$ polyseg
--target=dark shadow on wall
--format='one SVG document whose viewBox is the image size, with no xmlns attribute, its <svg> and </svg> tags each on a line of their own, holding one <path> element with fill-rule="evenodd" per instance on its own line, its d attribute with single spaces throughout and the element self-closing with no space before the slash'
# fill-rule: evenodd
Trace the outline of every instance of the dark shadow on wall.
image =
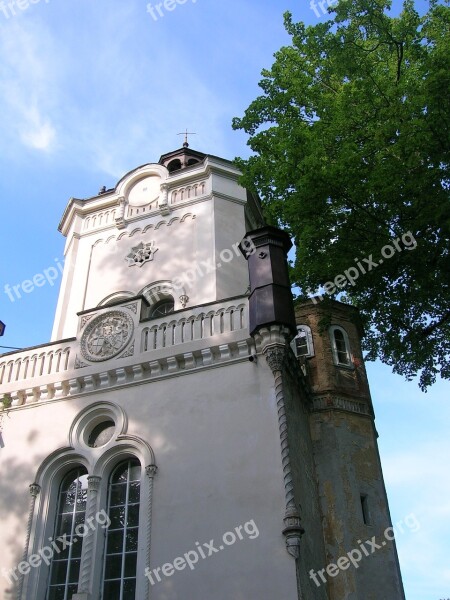
<svg viewBox="0 0 450 600">
<path fill-rule="evenodd" d="M 34 480 L 36 473 L 35 465 L 39 465 L 44 460 L 42 456 L 27 457 L 26 462 L 17 457 L 2 460 L 0 449 L 0 479 L 1 491 L 0 514 L 0 534 L 1 538 L 0 559 L 0 575 L 2 580 L 1 585 L 5 590 L 2 600 L 15 600 L 17 595 L 19 574 L 15 571 L 16 580 L 10 569 L 15 567 L 22 561 L 26 535 L 31 498 L 29 486 Z M 33 438 L 39 433 L 32 431 L 29 435 Z M 3 442 L 8 445 L 8 438 Z M 15 523 L 12 527 L 11 523 Z"/>
</svg>

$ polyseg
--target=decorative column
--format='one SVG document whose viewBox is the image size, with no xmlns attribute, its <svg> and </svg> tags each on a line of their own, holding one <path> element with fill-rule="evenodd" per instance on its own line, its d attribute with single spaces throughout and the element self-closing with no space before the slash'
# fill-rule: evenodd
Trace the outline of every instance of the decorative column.
<svg viewBox="0 0 450 600">
<path fill-rule="evenodd" d="M 153 490 L 153 486 L 154 476 L 156 475 L 157 469 L 156 465 L 148 465 L 145 469 L 147 475 L 149 479 L 148 490 L 147 519 L 147 543 L 146 562 L 145 566 L 150 568 L 151 550 L 151 536 L 152 514 Z M 150 592 L 151 588 L 149 579 L 146 577 L 146 583 L 147 589 L 146 596 L 147 600 L 150 600 Z"/>
<path fill-rule="evenodd" d="M 248 263 L 250 282 L 249 311 L 249 330 L 266 359 L 275 379 L 275 388 L 280 436 L 286 504 L 283 533 L 286 540 L 287 552 L 297 560 L 300 555 L 300 539 L 304 532 L 295 502 L 294 489 L 289 451 L 288 429 L 283 386 L 283 372 L 290 341 L 296 334 L 295 314 L 286 257 L 292 244 L 287 233 L 270 226 L 266 226 L 248 233 L 239 246 Z"/>
<path fill-rule="evenodd" d="M 22 562 L 26 562 L 28 557 L 29 545 L 33 520 L 35 509 L 36 499 L 41 489 L 39 485 L 34 483 L 29 486 L 29 490 L 31 495 L 30 507 L 27 525 L 26 538 L 24 550 L 22 560 Z M 24 580 L 25 575 L 21 574 L 20 576 L 17 594 L 17 600 L 21 600 L 22 596 Z"/>
<path fill-rule="evenodd" d="M 83 540 L 83 550 L 81 559 L 80 574 L 80 580 L 78 593 L 74 595 L 73 600 L 89 600 L 92 589 L 92 582 L 94 545 L 97 533 L 97 528 L 95 529 L 89 526 Z M 87 506 L 85 516 L 85 522 L 92 523 L 97 522 L 96 517 L 98 502 L 98 493 L 100 486 L 101 478 L 97 476 L 88 476 Z"/>
<path fill-rule="evenodd" d="M 285 492 L 286 510 L 285 508 L 283 536 L 285 536 L 287 552 L 296 559 L 300 557 L 300 541 L 304 531 L 301 525 L 301 519 L 296 506 L 295 499 L 289 448 L 288 430 L 283 385 L 283 370 L 286 358 L 287 348 L 285 344 L 276 343 L 267 345 L 263 349 L 263 353 L 273 374 L 275 382 L 275 389 L 280 437 L 282 462 Z M 273 335 L 273 326 L 270 331 Z"/>
</svg>

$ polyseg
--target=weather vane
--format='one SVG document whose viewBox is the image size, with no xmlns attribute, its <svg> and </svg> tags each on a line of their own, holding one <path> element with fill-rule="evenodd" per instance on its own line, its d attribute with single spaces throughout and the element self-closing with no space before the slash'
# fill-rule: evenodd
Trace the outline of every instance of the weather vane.
<svg viewBox="0 0 450 600">
<path fill-rule="evenodd" d="M 183 142 L 183 147 L 189 147 L 188 139 L 188 135 L 196 135 L 196 133 L 194 132 L 188 132 L 187 128 L 185 132 L 178 133 L 177 135 L 184 135 L 185 137 L 184 144 Z"/>
</svg>

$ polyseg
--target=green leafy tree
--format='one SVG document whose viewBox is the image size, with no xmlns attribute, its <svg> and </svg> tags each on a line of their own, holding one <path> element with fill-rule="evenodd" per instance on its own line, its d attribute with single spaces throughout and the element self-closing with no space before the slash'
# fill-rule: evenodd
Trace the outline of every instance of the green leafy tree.
<svg viewBox="0 0 450 600">
<path fill-rule="evenodd" d="M 450 7 L 432 2 L 426 14 L 420 16 L 409 0 L 404 3 L 400 16 L 390 16 L 390 3 L 385 0 L 340 0 L 327 21 L 313 26 L 293 22 L 290 13 L 285 14 L 285 25 L 293 44 L 277 51 L 272 69 L 263 71 L 260 85 L 264 93 L 251 103 L 243 118 L 233 119 L 233 129 L 243 129 L 249 136 L 248 143 L 254 154 L 247 160 L 236 159 L 243 172 L 243 184 L 260 194 L 267 220 L 288 230 L 296 242 L 296 257 L 292 269 L 293 284 L 300 289 L 300 300 L 324 284 L 329 297 L 343 294 L 360 309 L 366 330 L 364 345 L 369 361 L 378 358 L 409 379 L 420 373 L 420 386 L 424 391 L 437 377 L 450 378 L 450 268 L 449 137 Z"/>
</svg>

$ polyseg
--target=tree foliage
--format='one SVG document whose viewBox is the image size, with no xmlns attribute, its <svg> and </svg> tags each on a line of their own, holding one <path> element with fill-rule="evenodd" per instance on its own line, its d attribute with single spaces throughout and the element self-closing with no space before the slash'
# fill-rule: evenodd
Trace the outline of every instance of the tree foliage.
<svg viewBox="0 0 450 600">
<path fill-rule="evenodd" d="M 420 15 L 409 0 L 404 3 L 401 15 L 392 16 L 387 0 L 341 0 L 330 12 L 331 19 L 313 26 L 293 22 L 290 13 L 285 13 L 285 25 L 293 44 L 277 51 L 272 69 L 263 71 L 260 85 L 264 93 L 251 103 L 243 118 L 234 118 L 233 127 L 249 134 L 249 145 L 254 153 L 248 160 L 236 159 L 243 172 L 243 184 L 260 193 L 267 220 L 288 230 L 296 242 L 296 257 L 292 269 L 293 282 L 303 297 L 360 263 L 366 268 L 352 284 L 340 282 L 331 295 L 342 293 L 360 309 L 366 329 L 364 344 L 368 360 L 378 358 L 409 379 L 420 373 L 420 387 L 425 390 L 437 377 L 450 378 L 450 313 L 449 298 L 450 270 L 449 137 L 450 7 L 432 2 L 426 14 Z M 395 254 L 378 265 L 382 248 L 388 244 L 395 247 Z M 376 266 L 368 270 L 369 263 L 360 260 L 371 257 Z M 412 236 L 418 247 L 403 243 Z"/>
</svg>

